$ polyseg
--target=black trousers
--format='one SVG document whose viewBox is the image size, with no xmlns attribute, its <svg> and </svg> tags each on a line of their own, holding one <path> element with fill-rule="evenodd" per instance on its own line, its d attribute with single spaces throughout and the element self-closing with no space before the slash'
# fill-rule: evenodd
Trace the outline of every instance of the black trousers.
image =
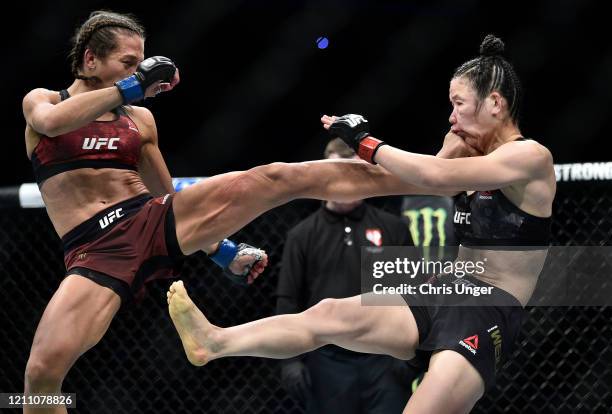
<svg viewBox="0 0 612 414">
<path fill-rule="evenodd" d="M 401 413 L 411 395 L 410 381 L 414 378 L 401 378 L 393 364 L 406 364 L 387 356 L 355 353 L 342 350 L 335 347 L 325 347 L 307 354 L 304 361 L 310 373 L 312 384 L 312 391 L 306 402 L 306 414 L 354 414 L 386 414 Z M 415 370 L 412 376 L 417 375 Z"/>
</svg>

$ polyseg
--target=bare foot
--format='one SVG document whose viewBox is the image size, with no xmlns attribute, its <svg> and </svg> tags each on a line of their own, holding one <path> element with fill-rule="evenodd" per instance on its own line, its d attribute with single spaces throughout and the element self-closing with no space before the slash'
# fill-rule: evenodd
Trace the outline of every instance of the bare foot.
<svg viewBox="0 0 612 414">
<path fill-rule="evenodd" d="M 199 309 L 197 308 L 188 295 L 182 281 L 177 281 L 172 284 L 167 293 L 167 297 L 169 308 L 169 313 L 182 342 L 187 357 L 191 364 L 198 366 L 204 365 L 212 359 L 214 352 L 219 347 L 213 339 L 214 333 L 219 329 L 210 323 Z"/>
</svg>

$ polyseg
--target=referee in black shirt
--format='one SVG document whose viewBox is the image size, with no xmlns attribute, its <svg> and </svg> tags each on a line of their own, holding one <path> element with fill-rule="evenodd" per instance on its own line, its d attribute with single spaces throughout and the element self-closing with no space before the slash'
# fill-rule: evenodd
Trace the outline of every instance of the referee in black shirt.
<svg viewBox="0 0 612 414">
<path fill-rule="evenodd" d="M 360 252 L 361 246 L 402 245 L 413 245 L 408 228 L 398 217 L 371 206 L 360 200 L 348 203 L 326 202 L 321 208 L 289 231 L 284 249 L 277 293 L 277 314 L 298 313 L 326 298 L 344 298 L 361 294 Z M 297 358 L 285 360 L 281 363 L 282 383 L 292 396 L 305 404 L 307 414 L 340 413 L 344 414 L 363 413 L 401 413 L 410 395 L 410 384 L 414 374 L 406 363 L 387 356 L 357 353 L 330 345 Z M 356 154 L 338 138 L 328 144 L 325 151 L 325 158 L 353 158 Z"/>
</svg>

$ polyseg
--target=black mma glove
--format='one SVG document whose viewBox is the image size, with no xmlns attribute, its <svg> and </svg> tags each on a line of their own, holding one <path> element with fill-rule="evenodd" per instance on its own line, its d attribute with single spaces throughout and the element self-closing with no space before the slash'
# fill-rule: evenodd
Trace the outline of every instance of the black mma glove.
<svg viewBox="0 0 612 414">
<path fill-rule="evenodd" d="M 158 81 L 169 83 L 173 78 L 176 71 L 176 67 L 172 61 L 168 58 L 160 56 L 154 56 L 146 59 L 139 64 L 134 74 L 122 80 L 115 83 L 121 94 L 123 96 L 124 104 L 128 104 L 142 100 L 144 97 L 146 89 L 154 83 Z"/>
<path fill-rule="evenodd" d="M 339 137 L 348 145 L 355 150 L 359 157 L 369 162 L 374 164 L 373 158 L 380 147 L 386 144 L 382 141 L 374 138 L 369 135 L 369 123 L 363 116 L 356 114 L 346 114 L 336 119 L 331 125 L 329 131 L 332 137 Z"/>
</svg>

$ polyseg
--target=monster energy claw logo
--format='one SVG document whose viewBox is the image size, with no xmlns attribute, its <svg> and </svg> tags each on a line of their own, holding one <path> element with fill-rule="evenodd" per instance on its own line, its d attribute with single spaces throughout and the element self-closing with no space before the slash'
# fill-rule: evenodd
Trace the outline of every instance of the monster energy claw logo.
<svg viewBox="0 0 612 414">
<path fill-rule="evenodd" d="M 447 211 L 443 208 L 434 209 L 430 207 L 426 207 L 418 210 L 405 210 L 402 214 L 410 219 L 409 229 L 414 242 L 415 246 L 429 246 L 433 238 L 433 231 L 434 227 L 433 223 L 433 219 L 436 218 L 436 223 L 435 227 L 439 238 L 439 245 L 444 247 L 446 242 L 445 225 L 447 217 Z M 422 240 L 419 228 L 419 217 L 423 216 L 423 237 Z"/>
</svg>

